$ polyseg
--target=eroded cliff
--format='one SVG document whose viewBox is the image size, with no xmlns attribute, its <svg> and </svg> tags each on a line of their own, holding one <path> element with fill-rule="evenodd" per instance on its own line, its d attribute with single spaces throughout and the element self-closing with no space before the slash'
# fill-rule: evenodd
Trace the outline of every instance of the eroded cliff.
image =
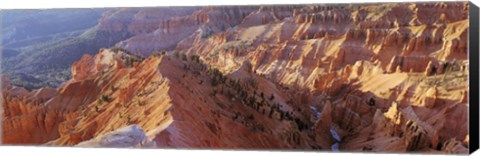
<svg viewBox="0 0 480 156">
<path fill-rule="evenodd" d="M 7 79 L 2 78 L 3 110 L 2 142 L 10 144 L 74 145 L 87 140 L 101 140 L 117 129 L 134 124 L 143 129 L 148 139 L 154 141 L 156 147 L 215 148 L 239 149 L 311 149 L 340 151 L 419 152 L 468 153 L 468 73 L 467 64 L 468 3 L 458 2 L 439 2 L 435 3 L 403 3 L 336 5 L 184 8 L 171 12 L 152 9 L 122 9 L 106 13 L 98 29 L 127 32 L 128 39 L 117 43 L 118 48 L 102 49 L 95 55 L 85 55 L 72 65 L 72 79 L 57 89 L 47 88 L 30 91 L 9 84 Z"/>
</svg>

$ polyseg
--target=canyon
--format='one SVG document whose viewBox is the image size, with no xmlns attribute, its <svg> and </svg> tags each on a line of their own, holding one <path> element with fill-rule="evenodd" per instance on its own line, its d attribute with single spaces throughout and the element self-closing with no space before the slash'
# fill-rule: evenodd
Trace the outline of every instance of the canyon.
<svg viewBox="0 0 480 156">
<path fill-rule="evenodd" d="M 468 3 L 464 2 L 341 4 L 274 6 L 224 6 L 164 8 L 124 8 L 105 11 L 96 27 L 97 35 L 107 36 L 114 47 L 99 49 L 97 53 L 85 54 L 71 65 L 71 78 L 57 87 L 45 87 L 31 90 L 12 84 L 7 76 L 2 76 L 2 144 L 95 147 L 171 148 L 227 149 L 349 151 L 381 152 L 468 153 L 469 140 L 468 123 L 468 55 L 467 51 L 468 17 Z"/>
</svg>

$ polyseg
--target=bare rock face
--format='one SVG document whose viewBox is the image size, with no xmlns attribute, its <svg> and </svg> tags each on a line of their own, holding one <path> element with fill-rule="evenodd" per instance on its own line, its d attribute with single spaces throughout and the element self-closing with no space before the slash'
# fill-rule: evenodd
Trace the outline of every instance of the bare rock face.
<svg viewBox="0 0 480 156">
<path fill-rule="evenodd" d="M 2 82 L 2 139 L 3 143 L 15 144 L 26 143 L 24 142 L 38 143 L 55 137 L 54 127 L 56 126 L 54 121 L 58 119 L 59 114 L 54 112 L 48 112 L 47 107 L 42 104 L 56 96 L 59 92 L 57 90 L 49 87 L 31 91 L 29 91 L 21 87 L 13 86 L 8 82 L 8 78 L 3 77 Z M 35 134 L 30 130 L 34 130 L 39 133 L 50 134 L 48 135 L 44 135 L 32 138 Z"/>
<path fill-rule="evenodd" d="M 83 62 L 76 61 L 72 66 L 72 79 L 75 80 L 81 80 L 85 79 L 92 74 L 93 67 L 94 61 L 93 57 L 90 55 L 84 55 L 80 60 Z"/>
<path fill-rule="evenodd" d="M 52 98 L 53 97 L 58 94 L 58 91 L 56 89 L 48 87 L 44 88 L 43 88 L 36 90 L 38 91 L 35 91 L 33 96 L 37 99 L 41 101 L 45 101 Z"/>
<path fill-rule="evenodd" d="M 12 87 L 12 86 L 7 76 L 6 75 L 2 75 L 1 80 L 2 84 L 1 82 L 2 88 L 2 90 L 8 88 Z"/>
<path fill-rule="evenodd" d="M 428 64 L 426 69 L 425 70 L 425 74 L 426 76 L 430 76 L 436 74 L 437 72 L 437 67 L 430 61 Z"/>
<path fill-rule="evenodd" d="M 20 87 L 4 88 L 2 91 L 6 99 L 3 105 L 4 110 L 6 110 L 2 119 L 2 125 L 3 131 L 2 136 L 4 144 L 42 144 L 63 136 L 72 137 L 72 141 L 64 144 L 77 143 L 92 136 L 92 130 L 95 132 L 96 123 L 91 123 L 90 132 L 76 133 L 72 132 L 72 127 L 78 124 L 80 118 L 88 116 L 87 106 L 94 110 L 101 111 L 98 107 L 88 105 L 100 98 L 98 102 L 103 103 L 112 99 L 104 97 L 102 98 L 100 94 L 105 82 L 97 79 L 105 75 L 108 70 L 118 70 L 115 65 L 115 61 L 120 59 L 125 55 L 122 53 L 117 53 L 107 50 L 99 52 L 98 55 L 92 57 L 87 55 L 75 63 L 72 68 L 73 72 L 72 80 L 66 83 L 57 89 L 49 88 L 42 88 L 38 90 L 28 91 Z M 117 90 L 118 85 L 113 85 L 116 87 L 104 87 L 103 91 L 108 89 L 111 91 Z"/>
<path fill-rule="evenodd" d="M 449 140 L 443 144 L 442 149 L 444 151 L 448 153 L 452 153 L 456 154 L 461 153 L 467 153 L 468 151 L 468 149 L 463 146 L 462 146 L 460 142 L 454 139 L 451 139 Z"/>
<path fill-rule="evenodd" d="M 136 32 L 134 36 L 126 40 L 119 42 L 116 46 L 123 48 L 140 55 L 149 56 L 154 51 L 167 50 L 171 50 L 175 48 L 179 42 L 197 32 L 200 38 L 207 38 L 215 33 L 223 31 L 239 24 L 243 19 L 247 15 L 254 10 L 255 7 L 250 8 L 226 7 L 207 7 L 191 12 L 190 10 L 175 14 L 176 13 L 169 13 L 170 17 L 161 18 L 151 17 L 159 22 L 153 22 L 150 20 L 146 20 L 138 19 L 141 12 L 141 16 L 158 16 L 158 12 L 141 10 L 135 15 L 135 22 L 129 25 L 129 30 Z M 156 27 L 145 28 L 145 22 L 147 21 Z M 189 13 L 192 15 L 186 16 L 179 16 L 185 13 Z M 139 34 L 138 31 L 142 31 Z"/>
<path fill-rule="evenodd" d="M 343 5 L 328 7 L 309 7 L 299 8 L 279 7 L 275 12 L 267 7 L 261 8 L 247 16 L 236 29 L 228 29 L 224 32 L 215 34 L 211 38 L 197 39 L 190 38 L 180 41 L 181 45 L 176 50 L 199 55 L 213 65 L 228 71 L 238 68 L 244 60 L 251 60 L 256 72 L 268 75 L 275 75 L 278 83 L 306 86 L 312 90 L 324 90 L 325 85 L 319 85 L 318 79 L 323 79 L 325 72 L 335 72 L 343 69 L 348 65 L 352 65 L 359 61 L 369 61 L 380 67 L 387 72 L 425 72 L 435 67 L 440 75 L 443 68 L 439 62 L 449 59 L 465 59 L 466 53 L 459 51 L 454 51 L 450 54 L 446 53 L 451 46 L 444 45 L 454 40 L 460 40 L 463 45 L 466 40 L 463 34 L 467 27 L 463 14 L 459 17 L 446 16 L 443 20 L 431 19 L 431 21 L 413 19 L 425 15 L 415 15 L 419 13 L 428 13 L 437 14 L 437 9 L 444 10 L 439 6 L 447 6 L 457 9 L 463 10 L 463 6 L 459 7 L 455 4 L 445 4 L 433 6 L 396 4 L 382 6 L 381 10 L 373 6 L 366 6 L 356 10 Z M 437 23 L 443 26 L 435 27 L 428 23 Z M 442 41 L 442 36 L 449 36 L 447 41 Z M 294 16 L 285 17 L 290 11 Z M 429 62 L 432 62 L 433 67 L 428 67 Z M 438 13 L 439 17 L 447 12 Z M 457 33 L 452 33 L 454 29 L 458 29 Z M 263 20 L 268 24 L 261 24 Z M 277 17 L 272 19 L 273 14 Z"/>
<path fill-rule="evenodd" d="M 131 34 L 137 34 L 151 32 L 157 29 L 160 23 L 173 17 L 180 16 L 188 15 L 199 8 L 191 7 L 185 8 L 165 8 L 161 9 L 147 8 L 139 9 L 141 8 L 127 8 L 117 9 L 111 10 L 103 14 L 101 19 L 99 20 L 99 24 L 98 28 L 100 31 L 115 32 L 120 32 L 125 31 Z"/>
<path fill-rule="evenodd" d="M 93 139 L 81 142 L 74 146 L 81 147 L 106 147 L 129 148 L 151 148 L 155 147 L 155 143 L 148 139 L 143 129 L 137 125 L 133 125 L 118 129 L 114 131 L 106 133 Z"/>
<path fill-rule="evenodd" d="M 262 25 L 270 23 L 274 23 L 282 20 L 285 18 L 289 17 L 293 14 L 295 14 L 291 11 L 296 11 L 297 8 L 301 8 L 302 7 L 294 6 L 262 6 L 257 10 L 256 10 L 245 17 L 241 24 L 238 26 L 246 28 L 249 27 Z"/>
<path fill-rule="evenodd" d="M 426 134 L 425 130 L 416 123 L 413 121 L 410 120 L 406 122 L 404 129 L 404 134 L 405 142 L 407 146 L 407 151 L 414 151 L 425 147 L 428 146 L 428 138 L 426 135 Z"/>
<path fill-rule="evenodd" d="M 400 111 L 399 112 L 398 108 L 399 110 L 398 105 L 397 103 L 393 103 L 391 107 L 390 107 L 386 113 L 384 113 L 384 116 L 387 118 L 392 122 L 397 125 L 401 124 L 402 115 Z"/>
<path fill-rule="evenodd" d="M 434 88 L 430 88 L 426 91 L 428 92 L 425 92 L 424 96 L 425 96 L 421 102 L 421 105 L 419 106 L 425 106 L 423 107 L 431 108 L 435 106 L 436 101 L 438 92 L 436 87 L 432 87 Z"/>
<path fill-rule="evenodd" d="M 150 143 L 145 142 L 144 135 L 137 135 L 140 128 L 145 130 L 147 136 L 160 147 L 190 147 L 205 148 L 209 147 L 226 148 L 249 148 L 258 147 L 267 148 L 308 147 L 309 139 L 307 135 L 300 133 L 291 116 L 285 124 L 292 125 L 286 128 L 277 124 L 284 124 L 278 119 L 287 120 L 285 114 L 287 110 L 273 110 L 272 118 L 265 114 L 261 114 L 261 109 L 271 111 L 267 105 L 261 106 L 246 105 L 244 100 L 227 98 L 227 91 L 216 90 L 218 95 L 212 96 L 210 83 L 212 74 L 217 73 L 198 62 L 190 60 L 186 61 L 170 56 L 165 55 L 134 61 L 132 66 L 126 66 L 117 67 L 113 65 L 120 60 L 131 58 L 128 54 L 105 49 L 93 57 L 83 59 L 94 59 L 92 69 L 82 71 L 90 74 L 84 79 L 73 80 L 60 87 L 50 99 L 34 105 L 17 99 L 12 96 L 3 107 L 8 111 L 2 121 L 3 125 L 3 141 L 7 144 L 40 144 L 60 146 L 78 145 L 84 147 L 150 147 Z M 264 96 L 269 98 L 268 104 L 272 105 L 274 99 L 282 103 L 286 103 L 284 99 L 280 98 L 283 93 L 265 79 L 255 75 L 247 70 L 252 67 L 246 62 L 244 68 L 240 69 L 244 74 L 238 75 L 239 84 L 247 82 L 267 91 Z M 237 83 L 232 75 L 224 82 L 217 82 L 226 90 L 231 83 Z M 232 105 L 219 103 L 218 98 L 236 104 Z M 247 110 L 238 115 L 236 119 L 232 119 L 237 110 Z M 80 60 L 75 66 L 83 66 L 82 63 L 89 61 Z M 133 124 L 138 125 L 123 129 L 117 129 Z M 33 95 L 25 90 L 25 98 Z M 178 81 L 183 77 L 187 77 L 186 81 Z M 183 98 L 192 95 L 198 98 Z M 35 95 L 44 95 L 38 93 L 48 91 L 38 91 Z M 250 118 L 258 119 L 262 121 L 254 121 Z M 231 126 L 238 130 L 231 131 Z M 278 123 L 264 125 L 261 123 Z M 78 71 L 78 75 L 86 74 Z M 193 90 L 188 88 L 198 88 Z M 202 116 L 201 121 L 198 116 Z M 193 135 L 198 137 L 189 137 Z"/>
<path fill-rule="evenodd" d="M 398 68 L 400 70 L 397 72 L 425 72 L 428 66 L 431 61 L 429 57 L 406 57 L 396 56 L 394 57 L 393 57 L 388 67 L 387 66 L 387 71 L 392 72 L 396 72 Z"/>
</svg>

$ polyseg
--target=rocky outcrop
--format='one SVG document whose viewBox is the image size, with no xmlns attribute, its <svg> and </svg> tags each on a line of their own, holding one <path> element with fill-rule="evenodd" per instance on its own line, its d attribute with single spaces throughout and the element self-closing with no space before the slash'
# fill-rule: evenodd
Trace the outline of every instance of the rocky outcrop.
<svg viewBox="0 0 480 156">
<path fill-rule="evenodd" d="M 443 144 L 442 149 L 444 151 L 448 153 L 458 154 L 461 153 L 468 153 L 468 149 L 463 146 L 462 146 L 460 142 L 454 139 L 451 139 L 449 140 Z"/>
<path fill-rule="evenodd" d="M 393 57 L 390 63 L 387 68 L 387 71 L 390 72 L 425 72 L 428 66 L 428 65 L 431 61 L 429 57 L 406 57 L 397 56 Z"/>
<path fill-rule="evenodd" d="M 72 69 L 86 67 L 83 63 L 93 62 L 88 70 L 77 70 L 76 75 L 86 75 L 80 79 L 72 80 L 59 88 L 55 95 L 45 102 L 34 105 L 21 101 L 10 99 L 4 107 L 12 113 L 6 113 L 3 119 L 4 131 L 4 143 L 11 144 L 19 144 L 74 145 L 92 147 L 147 147 L 145 136 L 153 140 L 158 147 L 235 148 L 250 148 L 257 147 L 268 148 L 307 147 L 308 136 L 300 133 L 293 121 L 280 122 L 279 117 L 287 110 L 275 110 L 265 105 L 263 109 L 275 111 L 271 117 L 265 114 L 265 110 L 261 111 L 259 106 L 249 106 L 239 97 L 229 98 L 227 91 L 215 91 L 218 95 L 212 96 L 211 77 L 215 74 L 214 70 L 188 57 L 187 61 L 171 56 L 163 55 L 140 60 L 129 67 L 123 60 L 135 57 L 121 51 L 115 52 L 109 49 L 103 49 L 96 55 L 92 57 L 86 57 L 76 63 Z M 265 79 L 254 75 L 251 64 L 246 61 L 239 71 L 244 74 L 228 76 L 229 84 L 225 82 L 219 83 L 230 92 L 237 92 L 226 87 L 238 81 L 239 85 L 245 83 L 253 85 L 257 84 L 270 98 L 272 92 L 279 96 L 277 102 L 286 103 L 284 98 L 280 98 L 283 93 Z M 128 128 L 118 129 L 132 124 L 139 125 Z M 41 90 L 33 94 L 38 96 L 42 92 L 49 93 Z M 34 95 L 25 90 L 26 97 Z M 139 128 L 144 129 L 146 134 L 139 133 Z M 293 125 L 286 129 L 283 124 Z M 198 98 L 183 98 L 192 95 Z M 236 131 L 230 131 L 230 127 L 235 127 Z M 267 104 L 273 105 L 272 98 Z M 240 114 L 234 110 L 244 110 Z M 236 120 L 231 118 L 238 113 Z M 190 138 L 191 134 L 198 138 Z M 118 67 L 114 64 L 119 61 Z M 203 116 L 200 121 L 198 116 Z M 31 108 L 25 106 L 36 106 Z"/>
<path fill-rule="evenodd" d="M 91 55 L 84 55 L 80 60 L 83 62 L 75 62 L 72 66 L 72 79 L 75 80 L 83 80 L 85 79 L 92 74 L 93 74 L 94 71 L 93 70 L 94 60 Z"/>
<path fill-rule="evenodd" d="M 48 141 L 52 144 L 75 144 L 83 140 L 92 138 L 101 129 L 108 131 L 106 128 L 107 124 L 98 125 L 98 122 L 106 118 L 97 118 L 97 113 L 101 112 L 107 103 L 113 102 L 113 98 L 106 94 L 107 91 L 112 94 L 122 90 L 117 82 L 122 81 L 121 78 L 125 76 L 126 72 L 121 72 L 129 68 L 124 65 L 124 59 L 131 60 L 130 64 L 134 64 L 134 57 L 122 52 L 115 52 L 108 50 L 102 50 L 95 57 L 85 56 L 73 65 L 73 79 L 66 83 L 58 89 L 44 88 L 31 92 L 13 87 L 2 91 L 7 99 L 2 107 L 6 110 L 2 119 L 3 137 L 3 142 L 7 144 L 40 144 Z M 81 129 L 89 127 L 88 131 L 75 132 L 75 128 Z M 119 71 L 116 76 L 108 75 L 112 71 Z M 117 108 L 122 108 L 120 104 L 111 104 Z M 128 113 L 121 112 L 122 116 L 128 117 Z M 110 125 L 110 129 L 123 124 L 119 123 L 119 125 L 114 126 Z M 104 117 L 110 117 L 114 115 L 113 111 L 111 114 Z M 111 76 L 107 80 L 106 76 Z M 58 138 L 57 142 L 53 141 Z M 91 122 L 93 118 L 95 122 Z"/>
<path fill-rule="evenodd" d="M 110 10 L 103 14 L 99 22 L 98 27 L 99 31 L 112 32 L 120 32 L 125 31 L 131 34 L 138 34 L 151 32 L 158 29 L 160 23 L 173 17 L 189 15 L 199 8 L 193 7 L 186 7 L 184 8 L 164 8 L 160 9 L 150 8 L 128 8 L 116 9 Z"/>
<path fill-rule="evenodd" d="M 93 139 L 82 142 L 74 146 L 81 147 L 113 147 L 120 148 L 118 147 L 129 148 L 151 148 L 155 147 L 155 143 L 148 139 L 143 129 L 137 125 L 133 125 L 118 129 L 114 131 L 106 133 Z"/>
<path fill-rule="evenodd" d="M 406 150 L 409 151 L 413 151 L 421 149 L 427 146 L 428 146 L 428 138 L 427 138 L 425 130 L 416 123 L 416 122 L 410 120 L 406 122 L 404 129 L 404 138 L 407 148 Z"/>
<path fill-rule="evenodd" d="M 438 95 L 437 91 L 438 92 L 436 87 L 432 87 L 434 88 L 430 88 L 426 91 L 428 92 L 425 92 L 424 96 L 425 96 L 421 102 L 422 103 L 418 106 L 428 107 L 426 108 L 431 108 L 435 106 L 436 100 L 437 98 L 438 100 L 437 93 Z"/>
<path fill-rule="evenodd" d="M 246 15 L 253 11 L 255 7 L 250 8 L 228 7 L 207 7 L 191 12 L 191 15 L 185 16 L 178 16 L 181 15 L 187 15 L 182 12 L 176 14 L 174 13 L 170 13 L 171 17 L 158 18 L 158 13 L 154 11 L 148 11 L 141 10 L 137 15 L 141 13 L 141 16 L 154 16 L 148 18 L 151 18 L 158 21 L 152 29 L 145 28 L 144 20 L 134 20 L 138 23 L 129 24 L 129 29 L 143 31 L 140 33 L 135 33 L 136 35 L 126 40 L 120 42 L 115 46 L 120 47 L 144 56 L 149 56 L 153 51 L 170 50 L 175 48 L 180 41 L 191 36 L 197 32 L 199 32 L 197 37 L 200 39 L 207 38 L 215 33 L 220 32 L 233 27 L 240 23 Z M 188 13 L 188 10 L 183 12 Z"/>
<path fill-rule="evenodd" d="M 247 15 L 239 25 L 239 27 L 243 27 L 245 28 L 249 27 L 262 25 L 266 24 L 279 22 L 283 20 L 285 18 L 292 16 L 293 12 L 291 11 L 296 11 L 296 9 L 302 8 L 299 6 L 260 6 L 259 9 Z"/>
<path fill-rule="evenodd" d="M 7 76 L 6 75 L 2 75 L 1 77 L 1 81 L 2 83 L 1 84 L 2 90 L 6 88 L 8 88 L 12 87 L 12 85 L 9 80 Z"/>
<path fill-rule="evenodd" d="M 333 7 L 310 7 L 296 8 L 281 7 L 275 12 L 270 9 L 262 8 L 246 17 L 237 29 L 229 29 L 207 40 L 195 40 L 191 38 L 180 41 L 181 45 L 176 50 L 198 54 L 209 63 L 227 71 L 238 68 L 244 60 L 252 60 L 256 72 L 268 75 L 276 75 L 276 81 L 286 84 L 294 84 L 302 86 L 307 86 L 312 90 L 323 90 L 316 81 L 324 76 L 325 71 L 332 72 L 340 70 L 361 60 L 368 61 L 380 66 L 386 72 L 426 72 L 430 62 L 438 69 L 438 73 L 441 74 L 442 62 L 446 59 L 465 59 L 466 53 L 456 50 L 452 53 L 447 52 L 450 46 L 445 46 L 459 36 L 462 44 L 466 41 L 463 34 L 467 27 L 464 19 L 456 17 L 450 17 L 442 22 L 437 22 L 440 26 L 432 26 L 426 22 L 409 22 L 418 17 L 418 12 L 436 12 L 436 7 L 447 6 L 458 9 L 458 4 L 445 4 L 432 6 L 423 4 L 413 5 L 397 4 L 377 6 L 361 6 L 354 8 L 340 5 Z M 276 12 L 280 12 L 277 19 L 267 24 L 261 24 L 260 20 L 253 20 L 264 16 L 266 21 L 271 21 L 270 16 L 273 16 Z M 293 14 L 288 18 L 282 18 L 289 12 Z M 241 48 L 245 46 L 255 48 Z M 445 39 L 441 36 L 450 36 Z M 461 30 L 453 33 L 456 29 Z M 189 44 L 184 44 L 188 40 Z"/>
</svg>

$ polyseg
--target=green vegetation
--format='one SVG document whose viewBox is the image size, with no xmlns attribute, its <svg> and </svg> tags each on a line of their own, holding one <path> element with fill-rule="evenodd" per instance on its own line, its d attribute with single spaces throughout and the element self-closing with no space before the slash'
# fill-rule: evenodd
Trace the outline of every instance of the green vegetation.
<svg viewBox="0 0 480 156">
<path fill-rule="evenodd" d="M 275 119 L 281 122 L 291 122 L 295 124 L 297 129 L 301 131 L 308 129 L 313 125 L 302 116 L 294 116 L 292 112 L 281 109 L 282 105 L 278 103 L 274 103 L 275 95 L 274 93 L 266 93 L 263 91 L 258 89 L 258 83 L 254 77 L 252 76 L 239 79 L 234 79 L 223 74 L 219 69 L 202 64 L 199 57 L 196 55 L 190 55 L 188 62 L 184 62 L 183 68 L 186 72 L 194 74 L 206 73 L 210 81 L 210 85 L 212 89 L 208 96 L 214 98 L 219 98 L 224 95 L 229 100 L 234 103 L 240 102 L 244 106 L 258 112 L 258 114 L 251 113 L 244 115 L 240 114 L 240 112 L 236 112 L 231 117 L 232 120 L 239 122 L 246 127 L 254 131 L 264 132 L 265 128 L 263 123 L 259 123 L 254 119 L 258 118 L 257 114 L 274 119 Z M 217 102 L 217 105 L 221 108 L 226 107 L 222 104 Z M 200 85 L 204 80 L 198 80 Z M 179 54 L 179 58 L 184 57 Z M 302 111 L 298 109 L 297 111 Z"/>
<path fill-rule="evenodd" d="M 166 54 L 166 51 L 164 50 L 160 51 L 154 51 L 151 53 L 151 57 L 157 57 L 162 56 Z"/>
<path fill-rule="evenodd" d="M 466 81 L 467 77 L 462 70 L 462 65 L 459 63 L 455 61 L 451 62 L 446 62 L 441 64 L 444 73 L 440 75 L 429 76 L 422 80 L 423 84 L 422 87 L 428 87 L 428 88 L 432 87 L 437 86 L 441 88 L 447 89 L 456 85 L 454 84 L 460 84 L 456 82 L 462 81 L 460 82 L 462 82 Z M 435 70 L 439 70 L 437 69 L 435 68 Z"/>
<path fill-rule="evenodd" d="M 114 47 L 110 48 L 111 51 L 115 53 L 123 52 L 129 54 L 131 54 L 131 52 L 126 49 L 118 47 Z"/>
<path fill-rule="evenodd" d="M 226 78 L 221 71 L 216 68 L 211 68 L 207 71 L 209 71 L 210 74 L 211 72 L 212 78 L 211 76 L 210 82 L 211 86 L 215 87 L 216 86 L 221 83 L 224 83 L 226 80 Z"/>
<path fill-rule="evenodd" d="M 185 53 L 181 53 L 183 54 L 180 54 L 182 60 L 184 61 L 188 61 L 187 56 Z"/>
<path fill-rule="evenodd" d="M 133 58 L 129 57 L 128 56 L 125 60 L 125 65 L 130 68 L 133 67 L 134 63 L 134 62 Z"/>
<path fill-rule="evenodd" d="M 160 54 L 156 51 L 155 51 L 151 53 L 151 57 L 158 57 L 159 55 Z"/>
<path fill-rule="evenodd" d="M 106 95 L 102 95 L 97 99 L 97 103 L 101 105 L 102 105 L 106 103 L 110 102 L 110 98 Z"/>
<path fill-rule="evenodd" d="M 110 88 L 111 91 L 113 92 L 117 90 L 117 88 L 113 85 L 111 85 Z"/>
<path fill-rule="evenodd" d="M 201 63 L 200 58 L 198 55 L 191 55 L 191 59 L 192 61 L 197 63 Z"/>
<path fill-rule="evenodd" d="M 132 119 L 130 115 L 127 116 L 127 121 L 125 121 L 129 124 L 132 123 Z"/>
</svg>

